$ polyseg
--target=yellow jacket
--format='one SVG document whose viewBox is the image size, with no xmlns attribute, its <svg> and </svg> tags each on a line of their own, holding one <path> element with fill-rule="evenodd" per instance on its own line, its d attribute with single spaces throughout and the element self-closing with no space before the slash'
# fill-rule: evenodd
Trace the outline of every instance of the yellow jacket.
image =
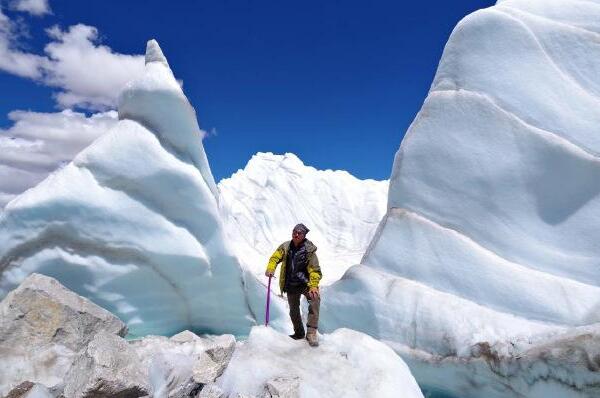
<svg viewBox="0 0 600 398">
<path fill-rule="evenodd" d="M 317 247 L 312 242 L 305 238 L 304 244 L 307 252 L 307 268 L 309 280 L 307 284 L 308 288 L 318 287 L 320 279 L 322 278 L 322 273 L 316 253 Z M 279 284 L 282 294 L 285 286 L 286 268 L 286 259 L 291 241 L 286 241 L 277 248 L 270 258 L 267 267 L 267 271 L 274 273 L 279 263 L 282 263 L 280 274 Z"/>
</svg>

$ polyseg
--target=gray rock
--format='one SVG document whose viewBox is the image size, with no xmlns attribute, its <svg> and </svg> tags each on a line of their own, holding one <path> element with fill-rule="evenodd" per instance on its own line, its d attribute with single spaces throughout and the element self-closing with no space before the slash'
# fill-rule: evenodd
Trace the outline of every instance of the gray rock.
<svg viewBox="0 0 600 398">
<path fill-rule="evenodd" d="M 193 380 L 197 383 L 203 384 L 207 384 L 213 382 L 222 373 L 225 368 L 220 364 L 212 360 L 212 359 L 209 355 L 205 353 L 201 353 L 196 359 L 192 370 L 192 374 Z"/>
<path fill-rule="evenodd" d="M 82 351 L 99 331 L 123 336 L 128 332 L 125 324 L 109 312 L 67 289 L 53 278 L 37 274 L 30 274 L 20 286 L 8 294 L 0 304 L 0 381 L 0 396 L 7 394 L 10 389 L 26 380 L 53 388 L 59 385 L 73 362 L 74 358 Z"/>
<path fill-rule="evenodd" d="M 181 343 L 188 343 L 193 342 L 202 341 L 202 338 L 194 333 L 188 330 L 186 330 L 172 336 L 169 340 L 174 342 Z"/>
<path fill-rule="evenodd" d="M 207 347 L 204 353 L 198 357 L 194 365 L 193 372 L 194 381 L 204 384 L 210 383 L 216 380 L 224 371 L 229 363 L 235 349 L 235 339 L 233 335 L 223 335 L 219 336 L 211 336 L 206 338 L 206 343 Z"/>
<path fill-rule="evenodd" d="M 291 376 L 289 377 L 278 377 L 268 381 L 265 385 L 264 390 L 263 398 L 298 398 L 299 394 L 300 378 Z"/>
<path fill-rule="evenodd" d="M 148 372 L 151 383 L 154 398 L 176 398 L 193 396 L 193 391 L 198 390 L 200 385 L 193 380 L 192 376 L 193 358 L 184 354 L 170 352 L 160 352 L 153 355 L 150 359 Z"/>
<path fill-rule="evenodd" d="M 225 398 L 225 394 L 221 388 L 215 384 L 214 383 L 210 383 L 210 384 L 205 385 L 202 389 L 196 396 L 196 398 Z"/>
<path fill-rule="evenodd" d="M 215 362 L 223 366 L 223 370 L 227 366 L 235 350 L 236 345 L 236 341 L 234 335 L 224 334 L 226 335 L 213 336 L 205 337 L 208 341 L 207 345 L 208 345 L 206 352 L 211 358 Z M 222 373 L 222 369 L 219 375 L 219 377 Z"/>
<path fill-rule="evenodd" d="M 227 366 L 235 348 L 235 338 L 231 335 L 200 337 L 189 331 L 184 331 L 170 338 L 159 336 L 148 336 L 140 340 L 130 341 L 131 345 L 142 359 L 142 366 L 150 381 L 154 398 L 175 398 L 193 395 L 201 386 L 213 383 L 223 372 Z"/>
<path fill-rule="evenodd" d="M 204 346 L 198 336 L 173 340 L 163 336 L 147 336 L 141 339 L 128 342 L 141 359 L 141 366 L 149 381 L 153 398 L 174 398 L 188 396 L 197 386 L 192 377 L 192 370 L 195 358 L 203 352 Z"/>
<path fill-rule="evenodd" d="M 20 384 L 11 390 L 5 398 L 53 398 L 53 396 L 50 392 L 47 387 L 38 383 L 33 383 L 29 381 L 25 381 Z"/>
<path fill-rule="evenodd" d="M 141 361 L 136 352 L 125 340 L 113 334 L 102 332 L 95 335 L 94 339 L 90 342 L 83 355 L 79 356 L 65 378 L 65 385 L 64 394 L 65 398 L 99 398 L 103 397 L 134 398 L 141 397 L 149 394 L 150 389 L 147 383 L 147 378 L 140 365 Z"/>
</svg>

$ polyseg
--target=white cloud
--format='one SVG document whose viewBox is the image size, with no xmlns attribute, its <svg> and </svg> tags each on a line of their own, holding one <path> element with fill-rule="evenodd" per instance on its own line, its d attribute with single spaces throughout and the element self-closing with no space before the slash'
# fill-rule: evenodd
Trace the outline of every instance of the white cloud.
<svg viewBox="0 0 600 398">
<path fill-rule="evenodd" d="M 18 50 L 11 49 L 9 43 L 0 36 L 0 69 L 12 74 L 22 77 L 37 79 L 42 77 L 41 67 L 46 61 L 45 57 L 38 56 L 33 54 L 25 53 Z"/>
<path fill-rule="evenodd" d="M 9 118 L 15 123 L 8 129 L 0 131 L 0 209 L 10 200 L 27 189 L 37 184 L 53 171 L 72 160 L 74 156 L 117 123 L 117 113 L 113 111 L 95 114 L 90 117 L 68 110 L 57 113 L 43 113 L 16 111 L 10 113 Z"/>
<path fill-rule="evenodd" d="M 4 14 L 0 7 L 0 69 L 12 74 L 22 77 L 34 79 L 40 79 L 42 76 L 42 67 L 47 61 L 46 57 L 41 56 L 24 52 L 19 49 L 18 42 L 22 35 L 18 34 L 17 24 L 12 21 Z"/>
<path fill-rule="evenodd" d="M 130 55 L 115 53 L 107 46 L 98 43 L 98 33 L 96 28 L 81 24 L 74 25 L 64 31 L 56 26 L 46 30 L 51 40 L 44 48 L 45 55 L 29 53 L 22 50 L 21 42 L 26 36 L 19 33 L 23 27 L 3 13 L 0 6 L 0 70 L 22 77 L 29 78 L 48 86 L 59 89 L 53 96 L 61 108 L 79 107 L 94 110 L 104 110 L 114 108 L 119 94 L 125 84 L 143 71 L 144 57 L 140 55 Z M 24 3 L 31 7 L 40 2 L 28 1 L 17 1 L 14 6 Z"/>
<path fill-rule="evenodd" d="M 115 107 L 118 95 L 127 82 L 143 72 L 144 62 L 144 57 L 114 53 L 109 47 L 97 44 L 98 33 L 96 28 L 81 24 L 70 27 L 66 32 L 55 26 L 47 30 L 50 37 L 54 40 L 45 47 L 45 51 L 50 61 L 45 67 L 46 74 L 44 80 L 45 84 L 62 89 L 54 96 L 60 106 L 65 107 L 81 106 L 91 109 L 103 109 Z"/>
<path fill-rule="evenodd" d="M 50 8 L 47 0 L 13 0 L 10 4 L 11 9 L 29 13 L 35 16 L 39 16 L 50 13 Z"/>
<path fill-rule="evenodd" d="M 0 0 L 0 70 L 58 89 L 54 96 L 60 107 L 79 107 L 96 110 L 114 108 L 119 94 L 125 84 L 143 71 L 144 57 L 115 53 L 107 46 L 98 43 L 98 31 L 93 27 L 79 24 L 64 30 L 54 27 L 47 30 L 50 40 L 44 49 L 44 54 L 33 54 L 22 49 L 28 32 L 23 18 L 11 19 L 12 14 L 3 12 L 2 6 L 7 1 Z M 50 173 L 70 161 L 74 156 L 117 122 L 117 113 L 113 111 L 96 114 L 90 117 L 68 110 L 57 113 L 41 113 L 18 111 L 10 112 L 9 118 L 14 124 L 8 129 L 0 129 L 0 210 L 10 200 L 32 186 L 36 185 Z M 16 0 L 8 4 L 11 10 L 24 11 L 34 15 L 42 15 L 50 12 L 47 1 Z"/>
</svg>

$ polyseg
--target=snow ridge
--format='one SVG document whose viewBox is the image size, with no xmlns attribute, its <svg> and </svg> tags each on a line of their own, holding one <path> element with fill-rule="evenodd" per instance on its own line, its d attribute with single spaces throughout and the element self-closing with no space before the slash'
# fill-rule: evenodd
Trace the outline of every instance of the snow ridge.
<svg viewBox="0 0 600 398">
<path fill-rule="evenodd" d="M 385 212 L 387 181 L 359 180 L 345 171 L 319 170 L 306 165 L 294 154 L 276 155 L 269 153 L 258 153 L 251 158 L 244 170 L 240 170 L 219 183 L 221 216 L 224 221 L 227 237 L 246 268 L 262 279 L 268 258 L 281 242 L 291 239 L 292 227 L 301 221 L 311 229 L 308 236 L 318 247 L 318 254 L 324 275 L 323 283 L 328 284 L 338 279 L 349 266 L 359 262 L 378 224 Z"/>
</svg>

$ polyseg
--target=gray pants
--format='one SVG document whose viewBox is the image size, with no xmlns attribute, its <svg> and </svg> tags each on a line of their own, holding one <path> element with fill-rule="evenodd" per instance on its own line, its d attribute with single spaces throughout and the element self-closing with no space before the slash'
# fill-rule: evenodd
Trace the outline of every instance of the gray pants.
<svg viewBox="0 0 600 398">
<path fill-rule="evenodd" d="M 304 327 L 302 321 L 300 309 L 300 299 L 303 294 L 306 297 L 309 304 L 309 310 L 307 322 L 307 326 L 317 329 L 318 325 L 320 302 L 320 298 L 310 299 L 308 295 L 308 288 L 290 289 L 287 293 L 287 297 L 290 309 L 289 315 L 293 325 L 295 335 L 304 335 L 305 333 Z"/>
</svg>

